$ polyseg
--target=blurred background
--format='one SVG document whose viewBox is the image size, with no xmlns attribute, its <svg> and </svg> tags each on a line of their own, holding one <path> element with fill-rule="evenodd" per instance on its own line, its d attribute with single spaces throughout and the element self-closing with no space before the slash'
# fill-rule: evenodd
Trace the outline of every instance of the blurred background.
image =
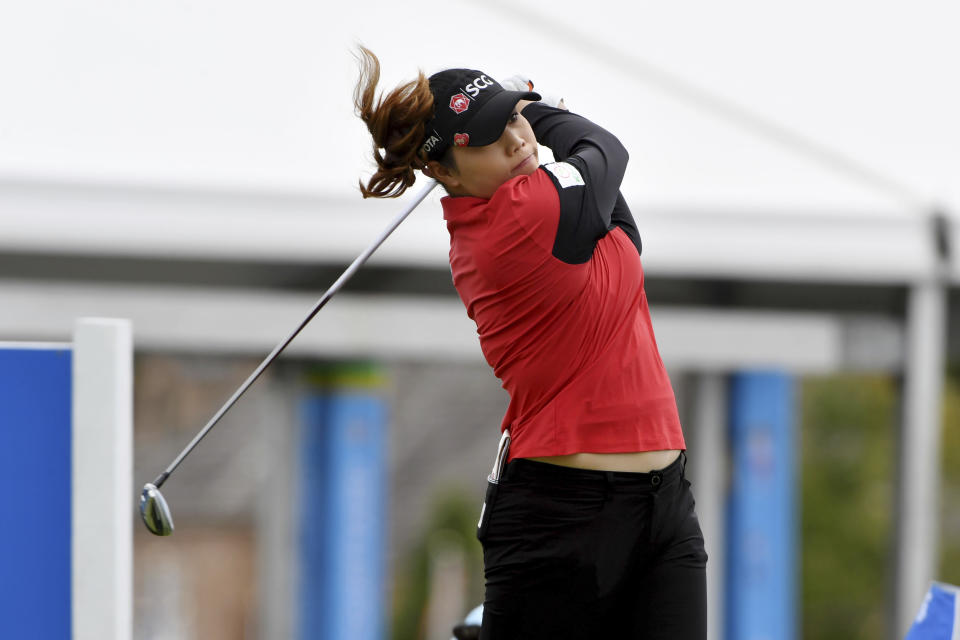
<svg viewBox="0 0 960 640">
<path fill-rule="evenodd" d="M 519 73 L 619 136 L 632 154 L 622 189 L 639 223 L 653 324 L 677 395 L 690 455 L 689 469 L 710 554 L 710 638 L 900 638 L 933 579 L 960 584 L 960 237 L 960 41 L 955 36 L 960 7 L 947 0 L 672 3 L 463 1 L 347 3 L 103 0 L 41 0 L 0 6 L 0 340 L 67 340 L 79 315 L 130 318 L 135 338 L 135 462 L 130 511 L 141 486 L 164 468 L 340 273 L 408 201 L 363 201 L 356 182 L 371 172 L 370 139 L 352 107 L 356 43 L 381 57 L 384 88 L 446 67 L 476 67 L 499 79 Z M 134 636 L 149 639 L 344 638 L 447 639 L 452 625 L 482 600 L 482 566 L 474 529 L 507 398 L 483 360 L 474 330 L 451 285 L 439 190 L 420 206 L 178 470 L 163 490 L 177 518 L 175 536 L 155 539 L 136 523 Z"/>
</svg>

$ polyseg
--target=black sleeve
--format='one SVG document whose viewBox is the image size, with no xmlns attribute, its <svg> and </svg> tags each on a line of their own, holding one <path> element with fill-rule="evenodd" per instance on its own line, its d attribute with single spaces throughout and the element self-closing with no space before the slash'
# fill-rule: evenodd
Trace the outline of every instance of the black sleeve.
<svg viewBox="0 0 960 640">
<path fill-rule="evenodd" d="M 630 210 L 622 194 L 618 194 L 618 198 L 613 211 L 612 220 L 612 227 L 619 227 L 623 230 L 633 243 L 637 250 L 638 254 L 642 254 L 642 247 L 640 235 L 634 219 Z"/>
<path fill-rule="evenodd" d="M 530 123 L 538 141 L 550 147 L 559 163 L 541 168 L 546 171 L 557 190 L 560 201 L 560 219 L 552 255 L 565 262 L 574 264 L 588 261 L 599 239 L 615 226 L 622 226 L 640 250 L 640 242 L 633 219 L 619 190 L 628 159 L 628 153 L 616 137 L 601 127 L 578 115 L 538 103 L 532 103 L 523 108 L 523 115 Z"/>
</svg>

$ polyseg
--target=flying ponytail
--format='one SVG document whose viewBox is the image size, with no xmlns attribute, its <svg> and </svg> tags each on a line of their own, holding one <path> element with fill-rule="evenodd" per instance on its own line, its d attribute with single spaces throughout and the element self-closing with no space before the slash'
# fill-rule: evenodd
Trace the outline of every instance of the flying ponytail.
<svg viewBox="0 0 960 640">
<path fill-rule="evenodd" d="M 434 102 L 427 78 L 420 72 L 416 80 L 400 85 L 384 97 L 377 98 L 375 94 L 380 77 L 380 63 L 376 56 L 369 50 L 361 46 L 359 52 L 360 75 L 354 93 L 355 111 L 365 123 L 373 139 L 373 155 L 378 168 L 365 185 L 360 181 L 360 189 L 364 197 L 398 197 L 408 188 L 413 185 L 416 178 L 415 170 L 423 168 L 426 164 L 426 158 L 421 149 L 427 123 L 433 118 Z"/>
</svg>

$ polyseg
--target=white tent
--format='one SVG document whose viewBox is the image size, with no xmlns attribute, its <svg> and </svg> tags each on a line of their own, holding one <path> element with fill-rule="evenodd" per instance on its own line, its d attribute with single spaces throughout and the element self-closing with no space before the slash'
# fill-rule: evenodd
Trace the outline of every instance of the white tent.
<svg viewBox="0 0 960 640">
<path fill-rule="evenodd" d="M 469 64 L 501 77 L 524 71 L 546 92 L 564 95 L 571 106 L 619 134 L 633 154 L 624 189 L 638 215 L 649 221 L 648 265 L 653 272 L 727 271 L 754 276 L 909 280 L 930 269 L 924 216 L 933 204 L 959 211 L 960 93 L 955 83 L 960 47 L 947 29 L 957 21 L 955 4 L 930 2 L 884 8 L 866 2 L 769 5 L 754 0 L 694 7 L 656 3 L 592 5 L 558 1 L 546 6 L 455 2 L 442 15 L 432 3 L 379 3 L 334 7 L 296 3 L 124 3 L 106 0 L 82 7 L 50 0 L 8 9 L 1 25 L 0 178 L 6 201 L 29 197 L 31 185 L 55 198 L 61 187 L 90 184 L 148 192 L 199 192 L 207 204 L 213 195 L 236 194 L 253 216 L 228 225 L 214 212 L 185 211 L 172 225 L 165 207 L 112 210 L 34 210 L 32 217 L 3 215 L 0 241 L 10 248 L 54 248 L 67 251 L 167 252 L 280 258 L 352 255 L 391 208 L 360 201 L 354 184 L 369 167 L 363 124 L 352 115 L 353 45 L 362 41 L 382 56 L 385 87 L 411 77 L 417 70 Z M 424 223 L 382 254 L 434 265 L 445 260 L 445 234 L 435 215 L 421 213 Z M 300 208 L 274 202 L 270 195 L 309 196 Z M 335 248 L 322 245 L 328 229 L 337 229 Z M 261 212 L 269 211 L 277 229 L 260 225 Z"/>
</svg>

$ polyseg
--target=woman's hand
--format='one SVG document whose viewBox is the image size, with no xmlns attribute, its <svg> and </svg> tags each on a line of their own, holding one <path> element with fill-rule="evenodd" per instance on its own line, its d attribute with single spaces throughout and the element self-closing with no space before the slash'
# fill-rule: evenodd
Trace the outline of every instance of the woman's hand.
<svg viewBox="0 0 960 640">
<path fill-rule="evenodd" d="M 516 91 L 533 91 L 534 87 L 533 82 L 524 75 L 517 74 L 504 80 L 500 83 L 505 89 Z M 541 103 L 549 106 L 567 110 L 564 99 L 538 91 L 541 96 Z M 518 104 L 518 109 L 523 110 L 521 109 L 532 101 L 527 100 L 521 100 Z"/>
</svg>

